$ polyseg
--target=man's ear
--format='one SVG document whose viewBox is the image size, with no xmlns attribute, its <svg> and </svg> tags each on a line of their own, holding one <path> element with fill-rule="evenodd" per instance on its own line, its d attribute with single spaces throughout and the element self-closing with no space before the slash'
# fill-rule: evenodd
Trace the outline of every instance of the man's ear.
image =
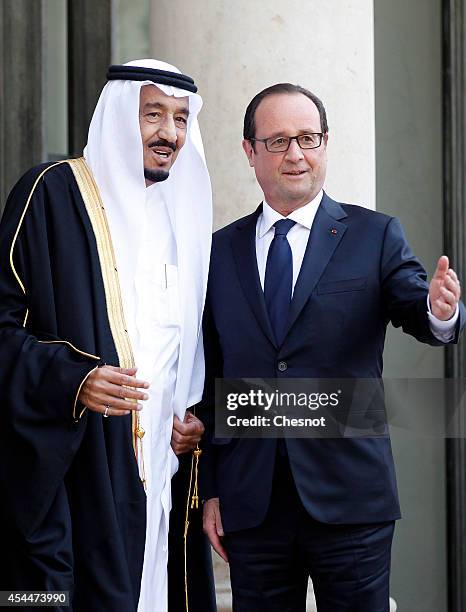
<svg viewBox="0 0 466 612">
<path fill-rule="evenodd" d="M 254 167 L 254 150 L 252 145 L 250 141 L 248 140 L 242 140 L 242 145 L 248 159 L 250 167 Z"/>
</svg>

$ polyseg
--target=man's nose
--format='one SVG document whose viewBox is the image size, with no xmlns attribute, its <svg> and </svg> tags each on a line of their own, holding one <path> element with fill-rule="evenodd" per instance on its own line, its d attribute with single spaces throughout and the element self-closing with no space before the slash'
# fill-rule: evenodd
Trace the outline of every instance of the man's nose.
<svg viewBox="0 0 466 612">
<path fill-rule="evenodd" d="M 296 139 L 292 139 L 290 143 L 289 147 L 286 153 L 286 158 L 290 160 L 291 161 L 298 161 L 304 158 L 304 156 L 303 152 Z"/>
<path fill-rule="evenodd" d="M 167 117 L 159 129 L 158 134 L 160 138 L 172 143 L 176 143 L 177 139 L 177 133 L 175 123 L 172 117 Z"/>
</svg>

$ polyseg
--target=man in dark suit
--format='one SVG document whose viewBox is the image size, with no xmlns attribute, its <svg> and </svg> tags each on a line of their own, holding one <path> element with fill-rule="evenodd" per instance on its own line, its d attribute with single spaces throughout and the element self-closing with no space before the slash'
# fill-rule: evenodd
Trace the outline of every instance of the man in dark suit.
<svg viewBox="0 0 466 612">
<path fill-rule="evenodd" d="M 390 321 L 421 341 L 435 346 L 457 341 L 464 320 L 459 281 L 443 255 L 428 286 L 425 271 L 410 249 L 397 219 L 360 207 L 337 203 L 322 191 L 326 173 L 328 131 L 325 110 L 319 98 L 299 86 L 280 83 L 261 92 L 251 102 L 245 114 L 243 147 L 265 196 L 257 211 L 214 234 L 205 323 L 205 336 L 208 379 L 204 403 L 209 406 L 213 378 L 307 378 L 376 379 L 382 376 L 382 356 L 386 326 Z M 204 509 L 204 528 L 215 550 L 230 563 L 234 612 L 279 611 L 304 611 L 308 578 L 312 577 L 319 612 L 386 612 L 389 608 L 390 553 L 394 524 L 400 514 L 389 435 L 380 437 L 289 439 L 211 439 L 201 463 Z"/>
</svg>

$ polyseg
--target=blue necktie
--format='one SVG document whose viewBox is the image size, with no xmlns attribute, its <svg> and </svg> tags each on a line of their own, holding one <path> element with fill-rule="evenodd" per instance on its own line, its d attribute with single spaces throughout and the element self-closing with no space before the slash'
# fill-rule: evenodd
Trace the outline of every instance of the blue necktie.
<svg viewBox="0 0 466 612">
<path fill-rule="evenodd" d="M 269 249 L 267 259 L 264 284 L 264 296 L 270 320 L 277 344 L 281 344 L 284 338 L 291 300 L 293 272 L 292 252 L 287 237 L 287 233 L 296 222 L 288 219 L 281 219 L 274 224 L 275 234 Z"/>
</svg>

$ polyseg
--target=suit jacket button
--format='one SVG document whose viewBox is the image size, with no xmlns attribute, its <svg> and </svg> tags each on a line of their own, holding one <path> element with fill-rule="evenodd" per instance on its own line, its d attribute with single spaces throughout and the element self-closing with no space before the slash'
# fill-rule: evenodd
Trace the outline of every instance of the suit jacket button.
<svg viewBox="0 0 466 612">
<path fill-rule="evenodd" d="M 287 370 L 288 366 L 286 362 L 284 361 L 280 361 L 278 364 L 278 370 L 281 372 L 283 372 Z"/>
</svg>

